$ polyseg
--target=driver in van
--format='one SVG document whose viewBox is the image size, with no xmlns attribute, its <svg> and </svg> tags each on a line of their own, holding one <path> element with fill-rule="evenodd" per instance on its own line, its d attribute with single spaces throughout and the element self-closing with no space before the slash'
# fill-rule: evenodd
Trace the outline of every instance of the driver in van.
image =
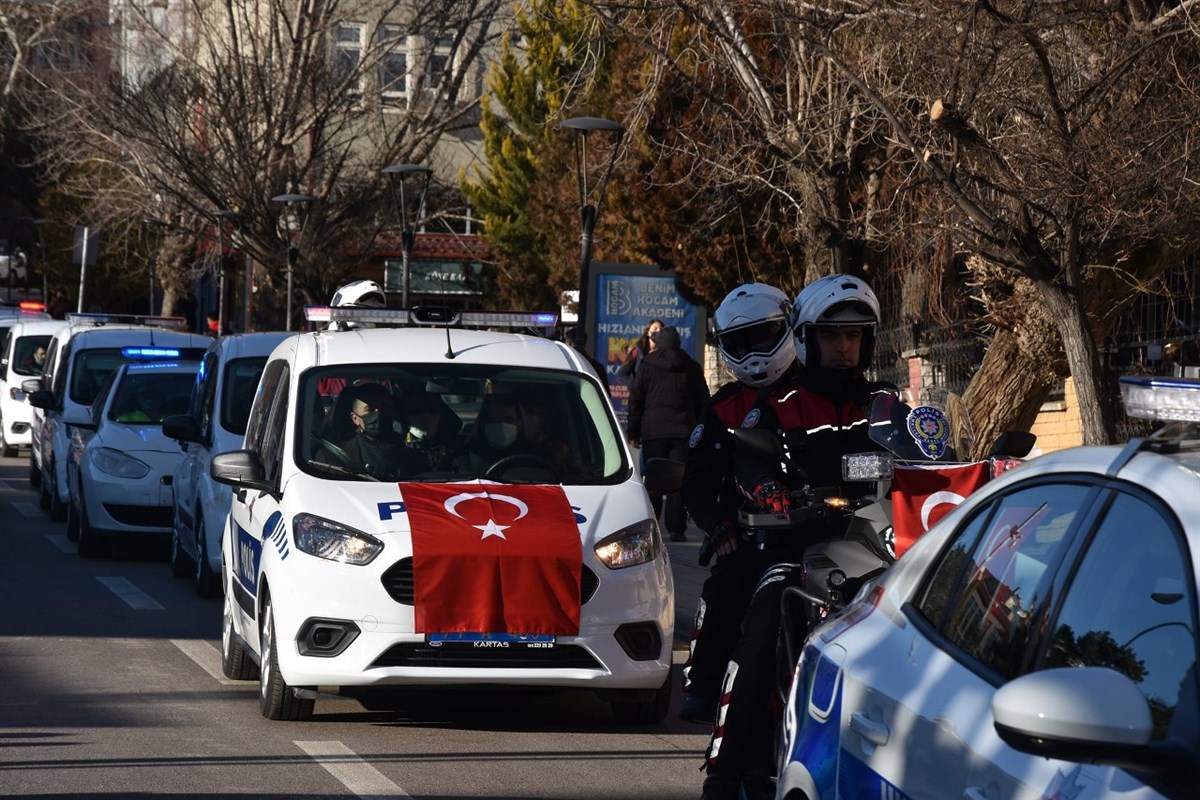
<svg viewBox="0 0 1200 800">
<path fill-rule="evenodd" d="M 518 398 L 515 394 L 494 393 L 486 396 L 480 408 L 476 424 L 466 444 L 466 466 L 475 473 L 483 474 L 503 459 L 525 455 L 531 459 L 553 463 L 548 450 L 525 435 L 524 419 Z"/>
</svg>

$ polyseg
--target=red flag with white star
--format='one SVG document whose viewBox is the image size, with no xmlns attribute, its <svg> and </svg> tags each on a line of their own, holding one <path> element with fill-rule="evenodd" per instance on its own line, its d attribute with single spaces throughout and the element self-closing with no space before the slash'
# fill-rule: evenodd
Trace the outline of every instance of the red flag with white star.
<svg viewBox="0 0 1200 800">
<path fill-rule="evenodd" d="M 410 524 L 413 549 L 415 630 L 424 633 L 493 633 L 579 635 L 582 547 L 577 523 L 565 494 L 560 486 L 490 484 L 475 482 L 452 484 L 405 483 L 400 485 Z"/>
</svg>

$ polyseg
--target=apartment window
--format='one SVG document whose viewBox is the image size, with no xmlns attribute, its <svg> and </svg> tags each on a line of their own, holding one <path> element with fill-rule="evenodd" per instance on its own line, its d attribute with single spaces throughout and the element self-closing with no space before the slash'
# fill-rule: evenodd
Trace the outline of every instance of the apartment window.
<svg viewBox="0 0 1200 800">
<path fill-rule="evenodd" d="M 379 30 L 380 42 L 385 51 L 379 65 L 379 83 L 382 97 L 386 101 L 395 101 L 407 98 L 408 62 L 408 49 L 407 38 L 399 26 L 391 25 L 382 25 Z"/>
<path fill-rule="evenodd" d="M 443 35 L 435 38 L 431 38 L 428 44 L 430 49 L 426 66 L 424 81 L 424 87 L 428 92 L 437 90 L 453 67 L 454 35 Z"/>
<path fill-rule="evenodd" d="M 333 77 L 336 84 L 340 85 L 352 78 L 358 69 L 362 58 L 363 50 L 363 37 L 366 26 L 362 23 L 342 23 L 337 26 L 335 33 L 335 47 L 333 69 Z M 362 86 L 357 87 L 360 91 Z"/>
</svg>

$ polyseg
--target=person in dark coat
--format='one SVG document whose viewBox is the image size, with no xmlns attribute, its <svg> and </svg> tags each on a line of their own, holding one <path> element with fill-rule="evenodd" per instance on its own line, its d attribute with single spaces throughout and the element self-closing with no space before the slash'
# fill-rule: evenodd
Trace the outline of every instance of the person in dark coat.
<svg viewBox="0 0 1200 800">
<path fill-rule="evenodd" d="M 642 459 L 665 458 L 686 461 L 688 452 L 688 439 L 709 397 L 709 391 L 701 366 L 680 348 L 680 337 L 677 328 L 668 325 L 654 334 L 654 348 L 640 357 L 629 400 L 628 435 L 631 445 L 642 447 Z M 665 512 L 663 520 L 672 541 L 686 541 L 687 516 L 679 493 L 653 499 L 656 516 Z"/>
</svg>

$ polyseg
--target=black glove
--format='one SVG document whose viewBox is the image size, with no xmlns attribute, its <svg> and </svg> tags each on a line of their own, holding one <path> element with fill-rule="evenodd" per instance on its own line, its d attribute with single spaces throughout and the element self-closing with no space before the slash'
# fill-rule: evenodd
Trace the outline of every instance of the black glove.
<svg viewBox="0 0 1200 800">
<path fill-rule="evenodd" d="M 698 563 L 702 566 L 707 566 L 718 549 L 725 543 L 731 540 L 736 541 L 741 534 L 741 529 L 737 524 L 729 520 L 723 520 L 714 527 L 711 533 L 707 534 L 698 554 Z"/>
<path fill-rule="evenodd" d="M 772 479 L 767 479 L 758 483 L 750 494 L 752 499 L 761 511 L 769 512 L 777 514 L 787 514 L 790 509 L 791 500 L 789 491 Z"/>
</svg>

